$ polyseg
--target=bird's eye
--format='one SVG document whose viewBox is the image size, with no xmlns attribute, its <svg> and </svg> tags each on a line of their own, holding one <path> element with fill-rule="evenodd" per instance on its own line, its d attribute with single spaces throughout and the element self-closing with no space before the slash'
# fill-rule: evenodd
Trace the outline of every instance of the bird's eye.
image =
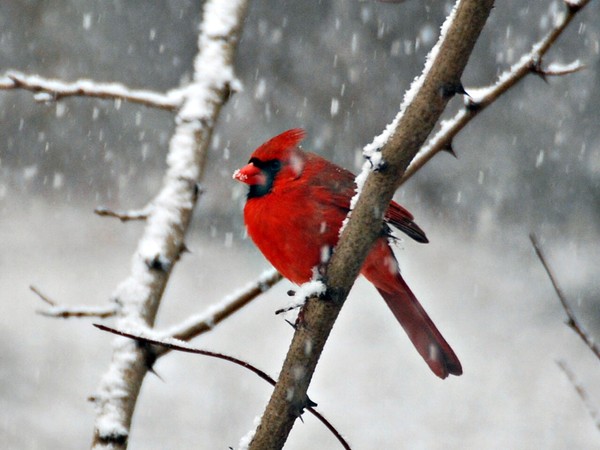
<svg viewBox="0 0 600 450">
<path fill-rule="evenodd" d="M 271 163 L 271 169 L 274 171 L 278 171 L 281 167 L 281 162 L 278 160 L 273 160 Z"/>
</svg>

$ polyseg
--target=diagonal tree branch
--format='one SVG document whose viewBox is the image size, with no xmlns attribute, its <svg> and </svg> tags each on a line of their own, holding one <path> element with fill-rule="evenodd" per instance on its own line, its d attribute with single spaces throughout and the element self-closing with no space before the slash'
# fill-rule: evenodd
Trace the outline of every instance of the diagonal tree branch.
<svg viewBox="0 0 600 450">
<path fill-rule="evenodd" d="M 465 0 L 457 2 L 453 11 L 442 28 L 441 37 L 429 56 L 423 74 L 414 82 L 406 96 L 399 114 L 383 135 L 368 149 L 373 156 L 372 147 L 381 148 L 380 154 L 381 158 L 374 166 L 376 170 L 369 173 L 348 225 L 344 230 L 327 269 L 326 276 L 327 291 L 325 302 L 313 297 L 304 307 L 276 386 L 250 445 L 250 450 L 282 448 L 296 419 L 308 404 L 307 390 L 319 358 L 333 325 L 372 244 L 380 232 L 383 215 L 406 168 L 433 128 L 452 94 L 459 92 L 462 87 L 460 79 L 468 58 L 493 6 L 493 0 Z"/>
<path fill-rule="evenodd" d="M 130 333 L 99 324 L 93 324 L 96 328 L 146 344 L 151 344 L 164 351 L 156 351 L 156 354 L 165 354 L 173 350 L 188 353 L 197 354 L 227 361 L 249 370 L 273 386 L 276 384 L 275 380 L 264 371 L 247 362 L 231 356 L 220 353 L 199 349 L 186 345 L 186 342 L 173 338 L 159 339 L 144 336 L 139 333 Z M 336 428 L 320 413 L 313 407 L 308 407 L 307 410 L 326 426 L 338 440 L 344 449 L 350 450 L 350 446 Z"/>
<path fill-rule="evenodd" d="M 578 335 L 595 355 L 600 362 L 600 348 L 595 341 L 589 334 L 578 319 L 571 306 L 559 285 L 555 276 L 546 259 L 540 244 L 535 234 L 531 233 L 529 236 L 534 249 L 552 284 L 555 291 L 568 318 L 566 324 Z"/>
<path fill-rule="evenodd" d="M 430 139 L 413 160 L 403 176 L 400 184 L 404 183 L 440 151 L 451 149 L 452 140 L 471 120 L 529 74 L 536 74 L 545 79 L 546 76 L 561 76 L 581 70 L 584 66 L 577 62 L 567 66 L 560 66 L 552 65 L 545 69 L 542 68 L 541 62 L 548 51 L 557 40 L 579 12 L 588 4 L 590 0 L 582 0 L 578 2 L 566 2 L 566 12 L 560 16 L 549 33 L 532 47 L 530 52 L 522 56 L 520 60 L 505 72 L 501 74 L 495 84 L 481 89 L 469 89 L 468 93 L 470 97 L 465 99 L 465 107 L 456 113 L 454 117 L 443 122 L 439 131 Z"/>
<path fill-rule="evenodd" d="M 237 83 L 233 70 L 233 59 L 247 6 L 246 0 L 212 0 L 205 3 L 198 45 L 199 53 L 194 62 L 194 80 L 186 90 L 187 97 L 177 115 L 177 127 L 170 142 L 167 160 L 168 168 L 162 189 L 154 200 L 152 209 L 147 218 L 144 232 L 133 258 L 130 275 L 115 289 L 114 298 L 121 306 L 116 327 L 125 329 L 133 327 L 152 327 L 166 283 L 184 245 L 184 239 L 198 192 L 197 183 L 202 176 L 212 130 L 221 108 L 231 92 L 231 86 Z M 143 379 L 148 370 L 148 355 L 146 349 L 128 339 L 116 338 L 113 345 L 113 357 L 108 369 L 102 378 L 94 402 L 97 409 L 92 447 L 96 449 L 126 449 L 134 409 Z"/>
<path fill-rule="evenodd" d="M 565 374 L 583 403 L 593 421 L 596 427 L 600 432 L 600 412 L 591 399 L 588 393 L 582 384 L 578 380 L 571 368 L 563 360 L 558 360 L 557 364 L 559 367 Z"/>
<path fill-rule="evenodd" d="M 59 305 L 54 301 L 44 294 L 36 287 L 31 284 L 30 290 L 36 294 L 40 299 L 47 303 L 50 307 L 43 310 L 38 310 L 37 312 L 42 315 L 49 317 L 62 318 L 79 318 L 84 317 L 105 318 L 112 317 L 117 313 L 118 307 L 116 304 L 111 304 L 103 306 L 69 306 Z"/>
<path fill-rule="evenodd" d="M 188 341 L 212 329 L 218 324 L 239 310 L 282 279 L 282 277 L 275 269 L 270 269 L 261 275 L 257 280 L 250 283 L 246 286 L 224 298 L 220 303 L 215 305 L 205 312 L 198 315 L 191 316 L 183 322 L 168 329 L 161 332 L 161 335 L 183 341 Z M 164 355 L 168 352 L 168 348 L 161 347 L 155 350 L 155 356 L 158 358 Z"/>
<path fill-rule="evenodd" d="M 102 83 L 91 80 L 80 80 L 70 83 L 59 80 L 43 78 L 37 75 L 28 75 L 18 72 L 8 72 L 0 81 L 0 90 L 9 90 L 19 89 L 34 92 L 34 100 L 42 102 L 57 101 L 69 97 L 91 97 L 124 101 L 175 112 L 182 104 L 184 99 L 187 94 L 184 89 L 171 90 L 165 94 L 146 90 L 137 90 L 131 89 L 120 83 Z"/>
</svg>

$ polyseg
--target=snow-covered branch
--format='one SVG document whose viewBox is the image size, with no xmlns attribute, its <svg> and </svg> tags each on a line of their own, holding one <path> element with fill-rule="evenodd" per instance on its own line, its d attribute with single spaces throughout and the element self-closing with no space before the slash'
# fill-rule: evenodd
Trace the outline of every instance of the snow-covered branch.
<svg viewBox="0 0 600 450">
<path fill-rule="evenodd" d="M 129 221 L 146 220 L 148 216 L 151 212 L 154 207 L 150 204 L 143 208 L 138 210 L 119 211 L 115 211 L 105 207 L 98 207 L 94 209 L 94 213 L 100 216 L 117 218 L 123 222 Z"/>
<path fill-rule="evenodd" d="M 135 103 L 150 107 L 175 111 L 182 105 L 186 92 L 182 89 L 176 89 L 169 91 L 165 94 L 146 90 L 136 90 L 119 83 L 103 83 L 86 79 L 78 80 L 74 82 L 65 82 L 60 80 L 43 78 L 37 75 L 28 75 L 18 72 L 8 72 L 5 76 L 0 78 L 0 90 L 20 89 L 33 92 L 35 101 L 48 102 L 57 101 L 67 97 L 90 97 Z"/>
<path fill-rule="evenodd" d="M 282 279 L 282 277 L 274 268 L 262 273 L 258 280 L 252 282 L 240 289 L 227 296 L 219 303 L 212 306 L 205 312 L 191 316 L 181 323 L 173 326 L 161 332 L 161 336 L 170 337 L 182 341 L 188 341 L 201 334 L 210 330 L 225 319 L 239 310 Z M 168 351 L 165 347 L 161 347 L 155 353 L 156 357 L 162 356 Z"/>
<path fill-rule="evenodd" d="M 585 66 L 577 60 L 569 64 L 552 63 L 544 68 L 541 63 L 544 57 L 573 19 L 589 2 L 589 0 L 584 0 L 577 2 L 566 2 L 566 11 L 557 17 L 552 28 L 548 34 L 534 45 L 528 53 L 522 56 L 518 62 L 501 74 L 493 85 L 482 88 L 466 88 L 465 107 L 456 113 L 454 117 L 442 122 L 439 130 L 423 147 L 411 163 L 401 180 L 401 185 L 438 153 L 452 148 L 452 142 L 455 136 L 476 116 L 529 74 L 535 74 L 545 79 L 549 76 L 562 76 L 582 70 Z"/>
<path fill-rule="evenodd" d="M 344 302 L 375 239 L 380 235 L 383 217 L 402 174 L 433 128 L 451 96 L 461 90 L 460 78 L 475 43 L 493 6 L 493 0 L 459 0 L 442 28 L 441 37 L 428 57 L 423 73 L 413 84 L 403 103 L 400 113 L 377 144 L 380 155 L 376 163 L 371 159 L 373 170 L 369 172 L 351 217 L 341 236 L 326 270 L 324 279 L 327 289 L 324 302 L 314 297 L 309 299 L 301 311 L 301 319 L 296 324 L 294 337 L 283 365 L 278 382 L 249 446 L 250 450 L 282 448 L 296 420 L 310 402 L 307 391 L 323 348 Z"/>
<path fill-rule="evenodd" d="M 247 5 L 245 0 L 213 0 L 205 3 L 198 45 L 199 52 L 195 60 L 193 81 L 185 90 L 185 98 L 177 116 L 177 126 L 170 143 L 167 158 L 168 169 L 161 190 L 155 198 L 145 223 L 145 228 L 132 261 L 130 274 L 115 290 L 113 296 L 121 305 L 116 326 L 122 329 L 152 327 L 166 283 L 184 245 L 184 239 L 198 192 L 197 183 L 202 175 L 213 126 L 223 103 L 227 100 L 233 86 L 238 84 L 233 68 L 233 60 Z M 101 381 L 94 399 L 97 412 L 92 448 L 126 449 L 132 417 L 141 385 L 148 368 L 147 351 L 129 339 L 118 338 L 114 340 L 112 360 Z"/>
<path fill-rule="evenodd" d="M 79 318 L 83 317 L 106 318 L 114 316 L 117 313 L 118 305 L 114 303 L 103 306 L 83 306 L 79 305 L 73 306 L 62 305 L 58 304 L 40 291 L 36 286 L 30 286 L 30 290 L 35 293 L 38 297 L 49 305 L 49 307 L 45 309 L 36 311 L 40 314 L 48 317 L 65 318 Z"/>
</svg>

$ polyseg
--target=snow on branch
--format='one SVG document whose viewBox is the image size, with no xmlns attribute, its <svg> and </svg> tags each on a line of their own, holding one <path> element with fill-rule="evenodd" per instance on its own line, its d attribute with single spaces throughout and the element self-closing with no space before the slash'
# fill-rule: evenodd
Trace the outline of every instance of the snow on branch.
<svg viewBox="0 0 600 450">
<path fill-rule="evenodd" d="M 212 306 L 206 311 L 200 314 L 191 316 L 181 323 L 173 326 L 161 332 L 160 336 L 169 337 L 182 341 L 188 341 L 201 334 L 210 330 L 225 319 L 239 310 L 281 280 L 282 276 L 274 269 L 270 269 L 261 274 L 258 279 L 248 284 L 242 288 L 225 297 L 221 302 Z M 168 351 L 163 347 L 156 351 L 156 357 L 162 356 Z"/>
<path fill-rule="evenodd" d="M 184 89 L 176 89 L 169 91 L 165 94 L 146 90 L 137 90 L 131 89 L 120 83 L 103 83 L 86 79 L 78 80 L 70 83 L 54 79 L 49 79 L 34 75 L 28 75 L 18 72 L 8 72 L 4 77 L 0 78 L 0 89 L 4 90 L 17 89 L 33 91 L 35 100 L 41 102 L 51 102 L 60 100 L 67 97 L 91 97 L 129 102 L 170 111 L 175 111 L 182 105 L 185 95 Z"/>
<path fill-rule="evenodd" d="M 106 318 L 114 316 L 117 312 L 118 308 L 118 304 L 110 304 L 103 306 L 73 306 L 59 305 L 44 294 L 40 290 L 34 286 L 30 286 L 30 290 L 34 292 L 38 297 L 49 305 L 51 306 L 45 309 L 36 311 L 40 314 L 48 317 L 65 318 L 79 318 L 83 317 Z"/>
<path fill-rule="evenodd" d="M 152 208 L 146 219 L 144 231 L 132 260 L 130 274 L 115 290 L 113 296 L 121 305 L 116 326 L 121 329 L 151 328 L 172 269 L 185 245 L 184 240 L 198 193 L 197 184 L 203 172 L 213 126 L 223 104 L 229 98 L 232 88 L 239 85 L 233 70 L 233 60 L 247 5 L 246 0 L 212 0 L 204 4 L 198 46 L 199 52 L 195 60 L 193 81 L 184 90 L 184 99 L 176 119 L 177 126 L 170 142 L 167 158 L 167 169 L 162 188 L 152 203 Z M 143 379 L 149 368 L 148 354 L 145 348 L 128 339 L 116 338 L 113 343 L 112 361 L 102 378 L 94 402 L 97 410 L 92 448 L 125 449 L 135 406 Z"/>
<path fill-rule="evenodd" d="M 373 162 L 373 168 L 367 177 L 351 217 L 341 236 L 323 277 L 327 287 L 324 301 L 307 301 L 300 313 L 302 319 L 296 324 L 294 336 L 272 395 L 249 446 L 250 450 L 282 448 L 296 420 L 310 403 L 307 392 L 319 359 L 329 335 L 346 298 L 374 241 L 380 234 L 384 212 L 387 208 L 402 174 L 431 131 L 452 95 L 461 91 L 460 78 L 477 39 L 493 6 L 493 0 L 458 0 L 454 9 L 444 26 L 441 41 L 436 47 L 437 51 L 429 56 L 422 78 L 406 96 L 398 122 L 394 121 L 393 129 L 376 144 L 377 149 L 381 145 L 381 158 Z"/>
<path fill-rule="evenodd" d="M 521 57 L 519 61 L 500 75 L 493 85 L 478 89 L 466 88 L 465 107 L 456 113 L 454 117 L 448 120 L 442 121 L 440 128 L 437 132 L 423 147 L 413 160 L 401 180 L 401 185 L 406 181 L 440 151 L 452 151 L 452 140 L 472 119 L 529 74 L 536 74 L 545 80 L 549 76 L 561 76 L 577 72 L 586 67 L 577 60 L 569 64 L 552 63 L 545 68 L 541 65 L 544 57 L 576 15 L 580 11 L 588 4 L 590 0 L 583 0 L 579 2 L 566 2 L 566 11 L 555 18 L 553 27 L 547 35 L 535 44 L 529 52 Z M 576 3 L 577 7 L 573 7 Z"/>
<path fill-rule="evenodd" d="M 151 212 L 154 207 L 150 204 L 143 208 L 138 210 L 119 211 L 115 211 L 105 207 L 98 207 L 94 209 L 94 213 L 100 216 L 107 217 L 113 217 L 118 219 L 123 222 L 132 221 L 142 220 L 146 220 L 148 216 Z"/>
</svg>

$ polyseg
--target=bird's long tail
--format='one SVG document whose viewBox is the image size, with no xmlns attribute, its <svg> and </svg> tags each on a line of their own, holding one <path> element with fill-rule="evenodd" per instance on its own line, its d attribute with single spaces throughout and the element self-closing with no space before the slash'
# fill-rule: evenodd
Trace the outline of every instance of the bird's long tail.
<svg viewBox="0 0 600 450">
<path fill-rule="evenodd" d="M 396 318 L 400 323 L 415 347 L 435 375 L 443 379 L 450 375 L 462 375 L 462 369 L 460 361 L 450 346 L 438 330 L 428 315 L 401 276 L 397 267 L 397 263 L 391 249 L 386 241 L 382 239 L 376 243 L 364 264 L 362 270 L 363 275 L 373 283 L 384 299 Z"/>
</svg>

